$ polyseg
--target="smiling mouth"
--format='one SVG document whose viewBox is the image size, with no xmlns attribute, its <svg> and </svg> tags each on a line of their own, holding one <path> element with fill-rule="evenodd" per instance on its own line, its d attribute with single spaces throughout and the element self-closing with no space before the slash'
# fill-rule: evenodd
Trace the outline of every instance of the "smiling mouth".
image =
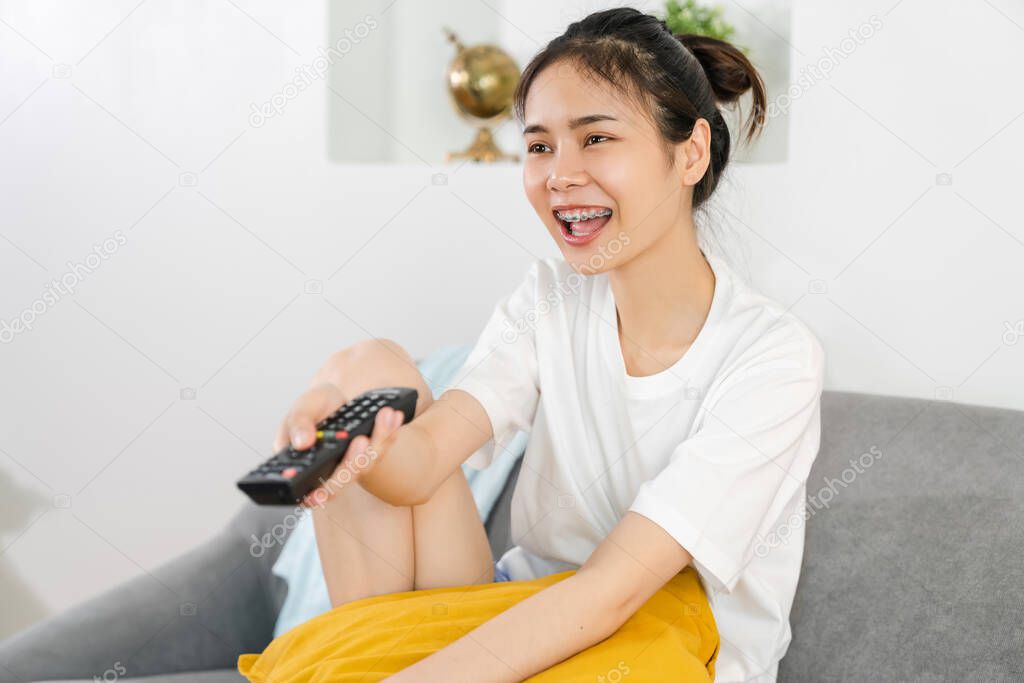
<svg viewBox="0 0 1024 683">
<path fill-rule="evenodd" d="M 556 219 L 562 227 L 564 233 L 571 237 L 587 237 L 597 232 L 605 226 L 610 220 L 613 215 L 613 211 L 609 209 L 607 214 L 586 220 L 573 221 L 565 220 L 559 217 L 556 211 L 552 212 Z"/>
</svg>

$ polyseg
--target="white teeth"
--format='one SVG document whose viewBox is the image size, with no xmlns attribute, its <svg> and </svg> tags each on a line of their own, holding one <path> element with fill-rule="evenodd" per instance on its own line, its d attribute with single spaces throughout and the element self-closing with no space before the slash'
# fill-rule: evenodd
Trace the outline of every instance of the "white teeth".
<svg viewBox="0 0 1024 683">
<path fill-rule="evenodd" d="M 564 212 L 558 211 L 556 213 L 560 219 L 569 222 L 575 222 L 583 220 L 588 220 L 598 216 L 610 215 L 613 212 L 609 209 L 591 209 L 591 210 Z"/>
</svg>

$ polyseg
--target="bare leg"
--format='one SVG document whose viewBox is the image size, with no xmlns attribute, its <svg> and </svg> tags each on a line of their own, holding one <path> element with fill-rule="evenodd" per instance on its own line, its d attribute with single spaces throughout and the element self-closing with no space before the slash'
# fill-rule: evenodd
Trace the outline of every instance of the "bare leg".
<svg viewBox="0 0 1024 683">
<path fill-rule="evenodd" d="M 458 468 L 427 503 L 416 506 L 393 506 L 375 497 L 354 481 L 342 486 L 326 504 L 311 508 L 320 557 L 331 601 L 334 606 L 369 596 L 437 586 L 450 586 L 493 581 L 493 571 L 489 544 L 464 475 Z M 432 394 L 408 353 L 398 344 L 386 339 L 373 339 L 351 346 L 340 354 L 337 382 L 347 400 L 371 388 L 385 386 L 409 386 L 418 390 L 417 416 L 433 402 Z"/>
<path fill-rule="evenodd" d="M 486 583 L 493 581 L 493 563 L 489 542 L 464 473 L 459 467 L 438 489 L 427 503 L 412 507 L 413 512 L 415 544 L 415 589 Z"/>
</svg>

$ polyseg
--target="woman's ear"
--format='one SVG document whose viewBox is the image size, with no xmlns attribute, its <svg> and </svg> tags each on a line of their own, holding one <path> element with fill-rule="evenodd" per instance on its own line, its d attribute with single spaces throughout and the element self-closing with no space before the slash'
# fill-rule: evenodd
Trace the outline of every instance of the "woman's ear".
<svg viewBox="0 0 1024 683">
<path fill-rule="evenodd" d="M 710 149 L 711 135 L 710 126 L 707 120 L 700 117 L 695 123 L 689 139 L 676 145 L 677 165 L 681 172 L 681 180 L 684 186 L 695 186 L 704 176 L 710 163 Z"/>
</svg>

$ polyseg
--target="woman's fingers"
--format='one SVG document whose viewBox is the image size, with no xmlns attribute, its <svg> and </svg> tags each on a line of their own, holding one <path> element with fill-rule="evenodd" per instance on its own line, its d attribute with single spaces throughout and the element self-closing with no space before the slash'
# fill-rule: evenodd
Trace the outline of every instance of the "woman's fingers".
<svg viewBox="0 0 1024 683">
<path fill-rule="evenodd" d="M 295 402 L 279 429 L 274 442 L 274 451 L 278 451 L 289 445 L 300 450 L 308 448 L 314 444 L 317 423 L 345 402 L 344 398 L 339 389 L 333 384 L 324 383 L 315 386 L 303 393 Z"/>
<path fill-rule="evenodd" d="M 404 420 L 402 413 L 390 408 L 384 408 L 375 415 L 373 429 L 369 438 L 365 435 L 354 438 L 349 444 L 338 465 L 328 479 L 327 484 L 319 486 L 304 497 L 302 504 L 308 507 L 322 505 L 332 499 L 344 485 L 359 479 L 360 475 L 371 467 L 375 461 L 385 450 L 393 436 Z"/>
<path fill-rule="evenodd" d="M 276 454 L 287 446 L 289 442 L 288 422 L 286 418 L 280 423 L 273 442 L 272 451 Z"/>
<path fill-rule="evenodd" d="M 358 455 L 367 449 L 369 439 L 365 436 L 358 436 L 350 441 L 339 463 L 326 480 L 327 484 L 322 484 L 305 495 L 301 504 L 307 507 L 322 506 L 334 497 L 343 486 L 358 479 L 359 469 L 351 464 L 358 459 Z"/>
<path fill-rule="evenodd" d="M 367 453 L 372 458 L 376 458 L 383 452 L 386 447 L 386 443 L 397 428 L 395 421 L 395 417 L 399 412 L 389 407 L 384 407 L 376 415 Z"/>
</svg>

